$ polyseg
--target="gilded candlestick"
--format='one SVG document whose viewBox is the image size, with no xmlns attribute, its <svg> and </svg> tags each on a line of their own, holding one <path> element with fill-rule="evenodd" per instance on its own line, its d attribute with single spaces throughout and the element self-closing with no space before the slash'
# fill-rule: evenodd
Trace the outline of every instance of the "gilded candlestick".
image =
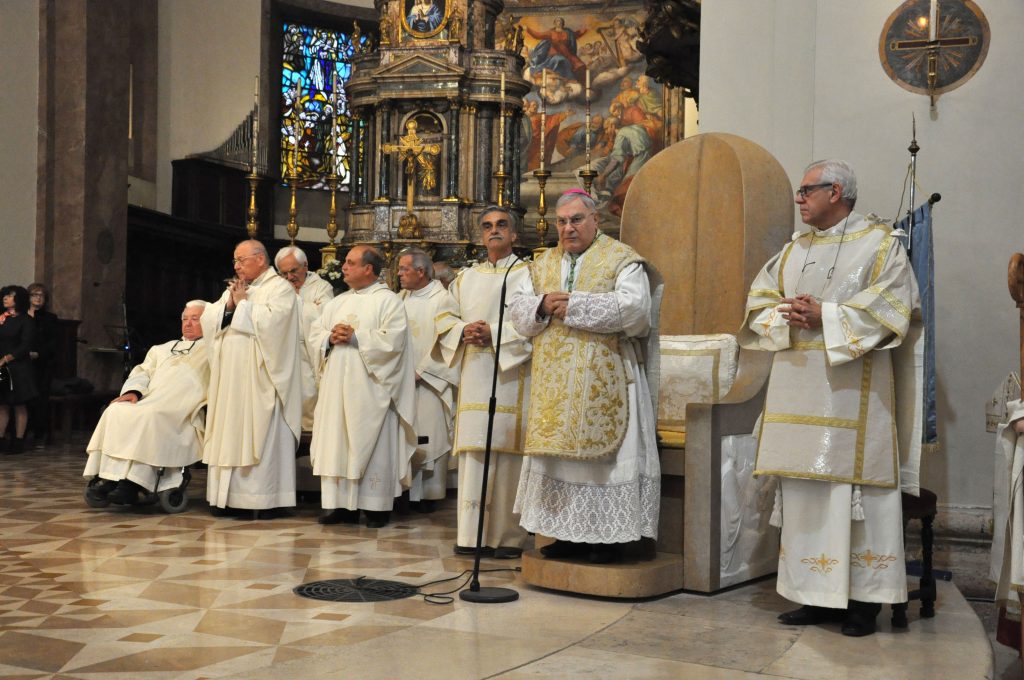
<svg viewBox="0 0 1024 680">
<path fill-rule="evenodd" d="M 537 180 L 539 187 L 538 211 L 539 217 L 536 226 L 539 247 L 534 252 L 539 252 L 544 250 L 549 224 L 545 217 L 546 213 L 546 197 L 545 193 L 546 181 L 550 177 L 551 173 L 542 168 L 532 173 Z"/>
</svg>

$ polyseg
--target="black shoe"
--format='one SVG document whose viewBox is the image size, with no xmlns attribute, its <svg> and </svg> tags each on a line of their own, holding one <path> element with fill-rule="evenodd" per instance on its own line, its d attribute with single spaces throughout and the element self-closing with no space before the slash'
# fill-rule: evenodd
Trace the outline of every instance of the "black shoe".
<svg viewBox="0 0 1024 680">
<path fill-rule="evenodd" d="M 475 555 L 477 551 L 476 547 L 464 546 L 456 544 L 453 550 L 454 554 L 459 555 Z M 488 557 L 494 555 L 494 549 L 486 546 L 481 549 L 481 555 Z"/>
<path fill-rule="evenodd" d="M 544 558 L 568 558 L 580 556 L 587 553 L 588 547 L 586 543 L 579 543 L 561 540 L 555 540 L 554 542 L 539 549 Z"/>
<path fill-rule="evenodd" d="M 846 612 L 843 610 L 810 605 L 805 605 L 794 610 L 780 614 L 777 618 L 779 622 L 785 625 L 794 625 L 798 626 L 809 625 L 815 625 L 828 622 L 834 622 L 842 620 Z"/>
<path fill-rule="evenodd" d="M 359 511 L 340 508 L 332 510 L 318 518 L 318 523 L 323 525 L 346 524 L 359 524 Z"/>
<path fill-rule="evenodd" d="M 91 483 L 87 486 L 86 493 L 87 497 L 91 500 L 102 503 L 108 502 L 108 495 L 117 487 L 118 482 L 111 480 L 96 478 L 95 483 Z"/>
<path fill-rule="evenodd" d="M 587 561 L 592 564 L 608 564 L 618 562 L 621 558 L 621 552 L 618 544 L 590 544 L 587 556 Z"/>
<path fill-rule="evenodd" d="M 280 507 L 276 508 L 273 508 L 257 510 L 252 511 L 252 519 L 257 520 L 269 520 L 290 517 L 291 515 L 287 508 Z"/>
<path fill-rule="evenodd" d="M 136 504 L 139 499 L 139 493 L 145 491 L 141 486 L 127 479 L 123 479 L 118 482 L 116 486 L 107 496 L 107 500 L 114 504 L 123 505 Z"/>
<path fill-rule="evenodd" d="M 437 503 L 436 500 L 428 499 L 424 499 L 419 501 L 417 505 L 417 511 L 424 514 L 430 514 L 435 512 Z"/>
<path fill-rule="evenodd" d="M 16 437 L 11 440 L 11 444 L 8 453 L 12 455 L 19 454 L 23 453 L 25 449 L 25 440 L 23 437 L 21 438 Z"/>
<path fill-rule="evenodd" d="M 521 557 L 523 551 L 522 548 L 516 547 L 499 547 L 494 550 L 493 555 L 495 559 L 517 559 Z"/>
<path fill-rule="evenodd" d="M 876 619 L 882 605 L 876 603 L 868 603 L 850 600 L 848 608 L 840 631 L 844 636 L 861 637 L 873 634 L 876 630 Z"/>
<path fill-rule="evenodd" d="M 230 517 L 235 515 L 235 510 L 231 508 L 227 507 L 222 507 L 210 505 L 210 509 L 211 515 L 216 518 Z"/>
<path fill-rule="evenodd" d="M 385 527 L 388 523 L 390 519 L 390 511 L 372 511 L 366 510 L 365 513 L 367 517 L 367 528 L 371 528 L 376 529 Z"/>
</svg>

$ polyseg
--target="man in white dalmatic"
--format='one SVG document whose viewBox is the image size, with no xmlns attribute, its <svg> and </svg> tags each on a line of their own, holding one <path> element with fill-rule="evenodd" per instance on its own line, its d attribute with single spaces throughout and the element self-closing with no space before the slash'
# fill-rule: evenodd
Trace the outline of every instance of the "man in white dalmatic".
<svg viewBox="0 0 1024 680">
<path fill-rule="evenodd" d="M 235 247 L 233 261 L 236 276 L 218 301 L 207 306 L 201 319 L 204 336 L 210 344 L 211 373 L 203 460 L 208 466 L 207 499 L 215 515 L 225 514 L 228 508 L 254 510 L 267 518 L 283 514 L 282 508 L 295 506 L 295 451 L 301 431 L 303 349 L 301 331 L 301 305 L 292 286 L 272 269 L 267 251 L 259 241 L 247 240 Z"/>
<path fill-rule="evenodd" d="M 540 550 L 545 558 L 583 558 L 596 565 L 617 561 L 622 555 L 622 544 L 656 536 L 660 498 L 660 473 L 653 403 L 642 360 L 648 351 L 657 351 L 657 337 L 653 338 L 653 350 L 646 347 L 651 324 L 652 302 L 650 282 L 644 259 L 630 247 L 600 232 L 594 199 L 577 188 L 562 195 L 555 205 L 559 245 L 543 252 L 529 265 L 536 294 L 518 295 L 508 309 L 518 332 L 533 339 L 532 387 L 524 461 L 515 507 L 526 530 L 557 539 Z"/>
<path fill-rule="evenodd" d="M 881 604 L 907 601 L 900 483 L 908 492 L 917 493 L 920 446 L 920 372 L 912 361 L 901 361 L 903 352 L 920 350 L 919 296 L 906 251 L 890 226 L 853 211 L 858 189 L 852 168 L 841 160 L 815 162 L 807 168 L 795 199 L 806 226 L 758 273 L 748 294 L 746 318 L 738 338 L 742 347 L 775 353 L 758 439 L 755 475 L 773 475 L 781 478 L 771 522 L 782 529 L 777 590 L 784 597 L 803 606 L 778 617 L 785 625 L 809 625 L 831 620 L 842 621 L 842 634 L 857 637 L 873 633 Z"/>
<path fill-rule="evenodd" d="M 203 339 L 200 319 L 207 302 L 200 300 L 187 302 L 181 316 L 181 338 L 153 346 L 147 353 L 143 362 L 134 368 L 121 388 L 120 394 L 104 411 L 86 448 L 89 457 L 83 474 L 88 477 L 99 476 L 99 481 L 86 489 L 91 501 L 130 504 L 137 501 L 142 491 L 157 492 L 180 486 L 182 479 L 181 469 L 201 459 L 204 430 L 204 415 L 209 380 L 208 345 Z"/>
<path fill-rule="evenodd" d="M 489 403 L 498 337 L 499 302 L 503 283 L 507 280 L 507 301 L 516 294 L 533 293 L 527 264 L 512 252 L 518 233 L 517 219 L 506 207 L 489 206 L 481 213 L 478 224 L 488 259 L 472 267 L 461 270 L 448 290 L 458 310 L 457 317 L 438 319 L 438 341 L 441 354 L 450 367 L 461 369 L 453 451 L 458 463 L 458 528 L 455 554 L 470 554 L 476 548 Z M 529 385 L 530 341 L 517 332 L 506 314 L 502 330 L 492 447 L 484 521 L 483 546 L 500 558 L 515 558 L 521 554 L 526 532 L 520 526 L 513 507 L 521 466 Z"/>
<path fill-rule="evenodd" d="M 417 505 L 420 512 L 429 513 L 436 509 L 436 502 L 446 497 L 449 455 L 452 447 L 454 386 L 458 384 L 458 371 L 441 362 L 439 353 L 432 352 L 436 337 L 436 319 L 445 316 L 453 316 L 456 312 L 453 301 L 440 281 L 433 280 L 433 266 L 428 253 L 416 248 L 410 248 L 399 254 L 397 273 L 402 289 L 400 293 L 407 314 L 413 351 L 417 362 L 416 373 L 416 411 L 415 430 L 420 441 L 413 459 L 413 473 L 408 499 Z"/>
<path fill-rule="evenodd" d="M 310 344 L 319 349 L 320 392 L 316 408 L 310 449 L 314 474 L 321 478 L 321 505 L 328 512 L 319 519 L 320 524 L 358 523 L 360 509 L 365 512 L 369 529 L 386 526 L 395 499 L 409 483 L 411 458 L 416 448 L 415 420 L 415 362 L 404 306 L 396 294 L 378 280 L 385 261 L 377 249 L 359 245 L 351 249 L 343 264 L 344 279 L 351 289 L 327 303 L 310 333 Z"/>
</svg>

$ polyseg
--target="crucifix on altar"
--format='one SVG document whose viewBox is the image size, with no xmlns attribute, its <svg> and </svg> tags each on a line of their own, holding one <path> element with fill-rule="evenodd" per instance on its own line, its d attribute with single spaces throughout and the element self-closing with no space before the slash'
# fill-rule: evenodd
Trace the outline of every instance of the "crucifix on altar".
<svg viewBox="0 0 1024 680">
<path fill-rule="evenodd" d="M 394 153 L 403 161 L 406 183 L 406 200 L 407 214 L 401 217 L 399 224 L 399 238 L 422 238 L 421 228 L 413 209 L 417 175 L 424 190 L 433 190 L 437 181 L 433 158 L 440 154 L 440 144 L 425 141 L 417 135 L 417 123 L 413 118 L 406 122 L 407 133 L 399 137 L 398 143 L 385 143 L 381 145 L 382 153 Z"/>
</svg>

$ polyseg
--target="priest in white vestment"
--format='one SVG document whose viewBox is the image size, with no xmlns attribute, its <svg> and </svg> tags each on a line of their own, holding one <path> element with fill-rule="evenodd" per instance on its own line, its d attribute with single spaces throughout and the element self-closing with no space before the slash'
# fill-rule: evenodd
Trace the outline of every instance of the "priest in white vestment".
<svg viewBox="0 0 1024 680">
<path fill-rule="evenodd" d="M 309 357 L 309 367 L 303 371 L 303 393 L 302 430 L 307 431 L 312 429 L 313 414 L 315 407 L 318 387 L 315 382 L 313 366 L 316 360 L 317 353 L 316 349 L 308 346 L 309 331 L 313 324 L 319 317 L 323 304 L 334 297 L 333 287 L 316 273 L 308 271 L 308 257 L 299 247 L 289 245 L 279 250 L 274 259 L 276 269 L 293 287 L 301 302 L 301 323 L 303 343 Z"/>
<path fill-rule="evenodd" d="M 320 349 L 321 378 L 310 449 L 314 474 L 321 478 L 321 503 L 328 512 L 319 519 L 321 524 L 358 523 L 360 509 L 366 513 L 368 528 L 379 528 L 387 525 L 394 500 L 409 483 L 411 458 L 416 448 L 415 419 L 415 363 L 404 306 L 398 296 L 378 280 L 384 261 L 378 250 L 367 246 L 355 246 L 347 255 L 342 269 L 349 290 L 327 303 L 311 331 L 311 343 Z"/>
<path fill-rule="evenodd" d="M 609 563 L 620 559 L 623 543 L 656 537 L 660 499 L 660 474 L 653 401 L 641 359 L 647 353 L 644 344 L 651 326 L 652 296 L 644 260 L 632 248 L 600 232 L 594 199 L 579 189 L 565 192 L 555 205 L 559 245 L 542 253 L 530 265 L 535 294 L 521 294 L 512 299 L 509 312 L 518 332 L 534 339 L 530 404 L 523 467 L 515 506 L 527 531 L 557 539 L 540 550 L 546 558 L 582 557 L 592 563 Z"/>
<path fill-rule="evenodd" d="M 295 451 L 301 430 L 303 352 L 299 300 L 292 286 L 271 267 L 268 254 L 260 241 L 248 240 L 235 247 L 233 262 L 236 276 L 218 301 L 207 306 L 202 317 L 203 334 L 210 344 L 211 373 L 203 460 L 208 466 L 207 498 L 215 515 L 225 514 L 227 508 L 263 511 L 267 517 L 283 514 L 282 508 L 295 506 Z"/>
<path fill-rule="evenodd" d="M 124 504 L 135 503 L 142 492 L 158 492 L 177 487 L 183 482 L 181 469 L 201 459 L 204 430 L 204 411 L 209 381 L 208 346 L 204 340 L 200 321 L 206 301 L 194 300 L 187 303 L 181 315 L 182 338 L 151 347 L 141 364 L 134 368 L 121 388 L 120 394 L 104 411 L 86 448 L 89 457 L 83 475 L 100 479 L 85 491 L 93 500 Z"/>
<path fill-rule="evenodd" d="M 457 311 L 451 298 L 441 282 L 433 279 L 433 265 L 428 253 L 416 248 L 410 248 L 399 254 L 397 273 L 402 289 L 400 293 L 408 319 L 413 353 L 416 360 L 416 405 L 415 428 L 419 441 L 413 462 L 409 499 L 421 512 L 428 513 L 435 511 L 437 501 L 445 498 L 447 492 L 448 462 L 452 446 L 454 386 L 458 384 L 458 371 L 441 361 L 438 352 L 433 352 L 436 336 L 436 320 L 440 317 L 453 317 Z"/>
<path fill-rule="evenodd" d="M 920 351 L 919 297 L 907 254 L 890 226 L 854 212 L 857 181 L 851 168 L 843 161 L 820 161 L 809 166 L 795 195 L 805 227 L 765 265 L 749 290 L 746 319 L 738 338 L 743 347 L 775 352 L 760 429 L 755 475 L 777 475 L 781 481 L 771 522 L 782 529 L 777 590 L 784 597 L 803 606 L 778 617 L 786 625 L 804 625 L 841 620 L 844 636 L 871 635 L 881 604 L 907 601 L 900 489 L 917 494 L 920 447 L 920 374 L 913 357 L 901 362 L 898 355 Z"/>
<path fill-rule="evenodd" d="M 1024 590 L 1024 400 L 1007 401 L 1007 421 L 999 424 L 995 451 L 994 526 L 991 556 L 990 579 L 997 584 L 995 599 L 1001 610 L 997 628 L 997 640 L 1021 651 L 1021 594 Z"/>
<path fill-rule="evenodd" d="M 490 396 L 498 331 L 499 304 L 502 285 L 507 280 L 507 301 L 517 294 L 533 293 L 527 263 L 513 254 L 513 245 L 517 238 L 517 219 L 506 207 L 488 206 L 481 214 L 479 220 L 482 243 L 487 251 L 487 260 L 472 267 L 461 270 L 449 289 L 458 313 L 438 320 L 439 347 L 443 360 L 460 371 L 453 453 L 458 463 L 458 527 L 455 554 L 470 554 L 476 549 Z M 514 558 L 520 556 L 526 536 L 513 509 L 522 460 L 529 381 L 530 341 L 516 331 L 506 313 L 502 330 L 497 390 L 482 544 L 498 558 Z"/>
</svg>

